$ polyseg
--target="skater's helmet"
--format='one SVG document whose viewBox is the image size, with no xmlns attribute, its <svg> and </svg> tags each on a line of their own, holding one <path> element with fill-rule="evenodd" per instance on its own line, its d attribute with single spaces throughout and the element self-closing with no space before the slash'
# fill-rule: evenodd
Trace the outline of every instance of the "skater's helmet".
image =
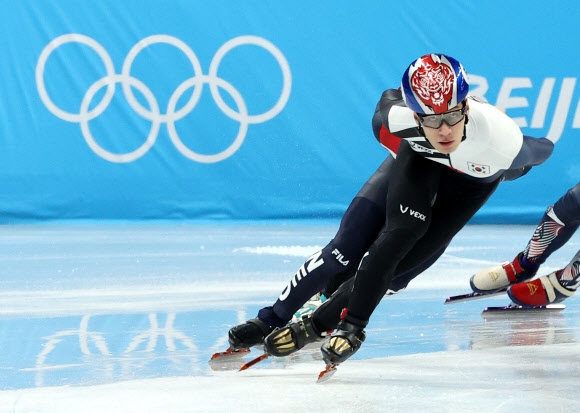
<svg viewBox="0 0 580 413">
<path fill-rule="evenodd" d="M 449 56 L 442 54 L 427 54 L 412 62 L 403 75 L 401 87 L 404 101 L 409 108 L 419 114 L 439 114 L 450 110 L 455 107 L 466 98 L 469 90 L 468 76 L 460 62 Z"/>
</svg>

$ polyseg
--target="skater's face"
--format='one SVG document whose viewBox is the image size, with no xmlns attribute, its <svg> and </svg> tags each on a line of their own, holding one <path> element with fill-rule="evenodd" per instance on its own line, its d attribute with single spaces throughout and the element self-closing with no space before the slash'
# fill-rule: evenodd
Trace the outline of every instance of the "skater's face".
<svg viewBox="0 0 580 413">
<path fill-rule="evenodd" d="M 468 103 L 465 101 L 448 111 L 437 115 L 421 115 L 415 114 L 415 118 L 417 122 L 423 129 L 426 138 L 437 151 L 444 154 L 448 154 L 454 152 L 459 146 L 462 140 L 466 116 L 469 110 Z"/>
</svg>

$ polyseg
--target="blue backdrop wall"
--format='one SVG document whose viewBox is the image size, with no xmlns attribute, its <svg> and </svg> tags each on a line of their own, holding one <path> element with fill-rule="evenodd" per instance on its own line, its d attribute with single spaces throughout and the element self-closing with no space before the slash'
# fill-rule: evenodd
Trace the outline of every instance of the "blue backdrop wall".
<svg viewBox="0 0 580 413">
<path fill-rule="evenodd" d="M 373 138 L 370 122 L 376 103 L 384 89 L 398 87 L 402 72 L 413 59 L 428 52 L 443 52 L 459 59 L 471 76 L 472 91 L 507 111 L 529 136 L 547 136 L 557 143 L 552 158 L 517 182 L 504 183 L 473 222 L 536 223 L 545 208 L 579 180 L 580 168 L 576 162 L 580 123 L 578 72 L 580 57 L 575 51 L 580 39 L 577 24 L 580 2 L 565 0 L 547 12 L 545 2 L 516 0 L 500 3 L 450 0 L 401 2 L 332 0 L 283 2 L 216 0 L 100 0 L 0 0 L 0 218 L 4 222 L 35 219 L 246 219 L 340 217 L 355 193 L 388 153 Z"/>
</svg>

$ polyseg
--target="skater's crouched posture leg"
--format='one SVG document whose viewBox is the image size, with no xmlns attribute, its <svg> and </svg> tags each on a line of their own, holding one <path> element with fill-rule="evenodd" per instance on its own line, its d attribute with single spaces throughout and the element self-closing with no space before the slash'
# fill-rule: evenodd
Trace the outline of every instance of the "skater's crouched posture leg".
<svg viewBox="0 0 580 413">
<path fill-rule="evenodd" d="M 309 257 L 292 278 L 282 292 L 273 306 L 264 307 L 259 312 L 257 318 L 234 327 L 230 331 L 230 344 L 233 349 L 247 348 L 258 345 L 263 343 L 264 338 L 276 328 L 285 327 L 302 305 L 314 295 L 324 289 L 330 279 L 334 277 L 349 279 L 355 272 L 360 260 L 377 235 L 384 223 L 384 212 L 376 204 L 365 198 L 355 198 L 349 207 L 341 223 L 340 228 L 335 237 L 326 247 Z"/>
<path fill-rule="evenodd" d="M 264 341 L 265 351 L 272 355 L 279 356 L 286 356 L 299 350 L 308 344 L 322 340 L 339 325 L 342 310 L 347 306 L 354 284 L 354 277 L 341 284 L 333 295 L 318 307 L 311 315 L 283 328 L 274 330 Z M 443 246 L 432 256 L 413 269 L 401 274 L 397 274 L 391 282 L 386 295 L 392 295 L 406 288 L 409 282 L 428 268 L 442 255 L 447 247 Z"/>
</svg>

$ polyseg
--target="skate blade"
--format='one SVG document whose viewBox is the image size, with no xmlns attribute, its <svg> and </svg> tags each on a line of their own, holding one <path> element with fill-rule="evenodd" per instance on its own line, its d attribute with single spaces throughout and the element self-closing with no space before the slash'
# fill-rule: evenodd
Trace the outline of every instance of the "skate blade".
<svg viewBox="0 0 580 413">
<path fill-rule="evenodd" d="M 266 359 L 269 355 L 268 353 L 264 353 L 258 357 L 246 363 L 240 367 L 239 371 L 243 371 Z"/>
<path fill-rule="evenodd" d="M 324 370 L 320 372 L 317 381 L 317 383 L 323 383 L 330 379 L 335 373 L 336 373 L 338 364 L 328 364 Z"/>
<path fill-rule="evenodd" d="M 466 294 L 459 295 L 447 297 L 444 303 L 445 305 L 474 300 L 479 299 L 488 298 L 500 295 L 506 293 L 507 288 L 503 288 L 494 292 L 486 293 L 481 293 L 473 292 Z"/>
<path fill-rule="evenodd" d="M 250 349 L 241 349 L 235 350 L 230 347 L 226 351 L 214 353 L 210 359 L 210 362 L 216 362 L 230 360 L 233 358 L 237 358 L 242 357 L 250 353 Z"/>
<path fill-rule="evenodd" d="M 251 352 L 249 349 L 232 350 L 231 348 L 223 352 L 214 353 L 208 363 L 210 367 L 213 371 L 221 371 L 238 370 L 244 362 L 243 356 Z"/>
<path fill-rule="evenodd" d="M 489 316 L 500 316 L 533 314 L 541 315 L 544 314 L 548 315 L 554 313 L 559 312 L 565 309 L 567 305 L 561 304 L 551 304 L 539 306 L 535 306 L 525 307 L 511 304 L 507 306 L 487 307 L 483 310 L 482 315 Z"/>
</svg>

